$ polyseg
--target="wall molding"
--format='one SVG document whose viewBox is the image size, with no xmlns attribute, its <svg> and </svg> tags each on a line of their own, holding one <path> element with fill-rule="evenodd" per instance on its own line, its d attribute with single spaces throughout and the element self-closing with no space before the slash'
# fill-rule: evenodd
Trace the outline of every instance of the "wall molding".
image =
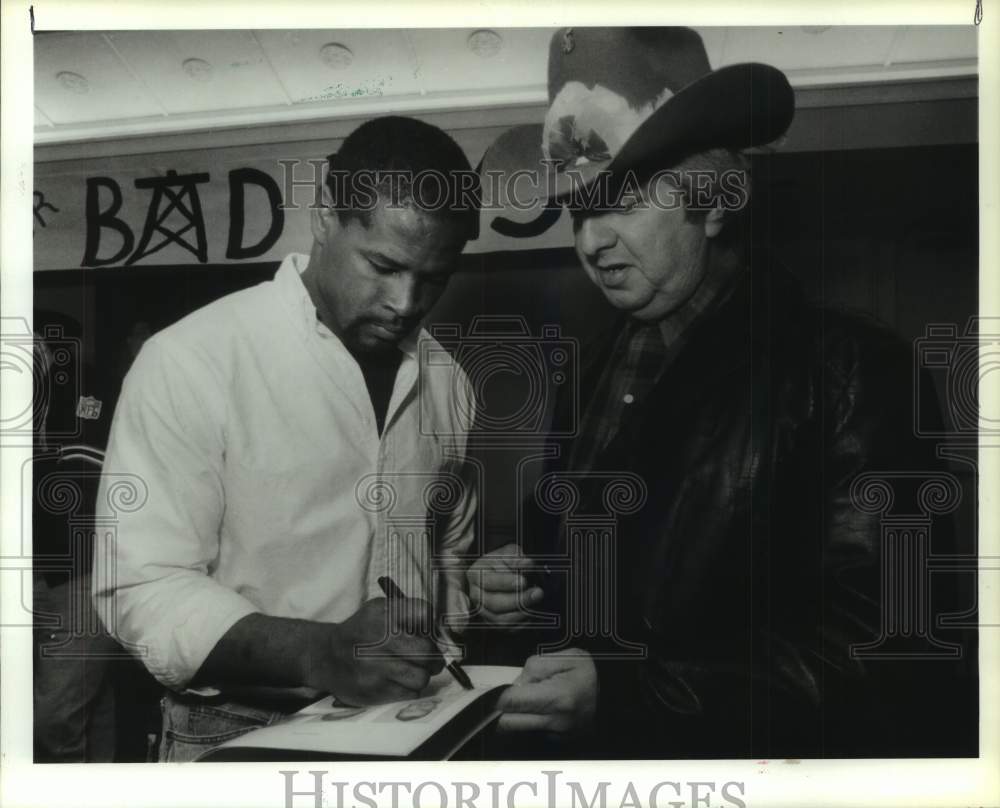
<svg viewBox="0 0 1000 808">
<path fill-rule="evenodd" d="M 139 133 L 101 137 L 99 128 L 90 129 L 88 139 L 69 142 L 35 142 L 35 163 L 56 161 L 296 142 L 320 141 L 327 143 L 340 140 L 373 113 L 367 113 L 349 117 L 325 118 L 248 125 L 219 117 L 211 128 L 169 133 Z M 952 101 L 957 99 L 972 100 L 979 98 L 977 77 L 958 78 L 836 85 L 821 87 L 800 87 L 795 90 L 798 110 Z M 541 122 L 546 104 L 541 99 L 534 103 L 500 104 L 475 108 L 428 110 L 415 101 L 412 110 L 402 103 L 394 111 L 417 116 L 448 131 L 475 129 L 502 129 L 519 124 Z"/>
</svg>

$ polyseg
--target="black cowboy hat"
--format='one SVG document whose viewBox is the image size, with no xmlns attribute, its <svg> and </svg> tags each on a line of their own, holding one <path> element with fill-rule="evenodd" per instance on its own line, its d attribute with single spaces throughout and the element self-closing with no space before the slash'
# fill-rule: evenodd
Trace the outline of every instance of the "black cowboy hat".
<svg viewBox="0 0 1000 808">
<path fill-rule="evenodd" d="M 741 63 L 712 71 L 700 35 L 688 27 L 654 28 L 570 28 L 558 30 L 551 40 L 548 68 L 549 107 L 543 125 L 518 126 L 504 133 L 489 147 L 480 166 L 481 173 L 498 172 L 505 176 L 528 172 L 538 178 L 533 196 L 539 200 L 562 200 L 572 189 L 592 183 L 603 171 L 616 178 L 630 170 L 668 168 L 688 155 L 712 148 L 742 149 L 771 142 L 786 132 L 794 113 L 794 94 L 782 71 L 760 63 Z M 518 186 L 518 197 L 523 201 L 528 182 Z"/>
</svg>

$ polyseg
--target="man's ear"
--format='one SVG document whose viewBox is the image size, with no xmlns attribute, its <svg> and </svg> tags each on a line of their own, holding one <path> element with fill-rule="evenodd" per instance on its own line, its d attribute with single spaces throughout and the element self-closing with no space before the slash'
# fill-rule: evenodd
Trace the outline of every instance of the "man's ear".
<svg viewBox="0 0 1000 808">
<path fill-rule="evenodd" d="M 706 238 L 714 238 L 721 232 L 725 223 L 725 215 L 721 205 L 707 212 L 704 225 Z"/>
<path fill-rule="evenodd" d="M 337 212 L 332 206 L 332 198 L 329 189 L 325 182 L 320 184 L 319 192 L 320 204 L 313 207 L 310 212 L 310 219 L 312 234 L 315 241 L 325 245 L 329 240 L 331 235 L 340 225 L 340 220 Z"/>
<path fill-rule="evenodd" d="M 326 245 L 340 226 L 339 216 L 336 210 L 330 207 L 325 207 L 315 208 L 310 212 L 311 226 L 312 233 L 315 241 L 321 244 Z"/>
</svg>

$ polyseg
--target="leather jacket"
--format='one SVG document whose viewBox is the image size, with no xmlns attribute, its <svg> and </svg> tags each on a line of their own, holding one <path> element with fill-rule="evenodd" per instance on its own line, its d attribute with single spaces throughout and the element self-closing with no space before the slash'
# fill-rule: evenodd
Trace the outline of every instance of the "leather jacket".
<svg viewBox="0 0 1000 808">
<path fill-rule="evenodd" d="M 594 470 L 637 475 L 646 487 L 643 507 L 617 516 L 614 560 L 616 639 L 579 636 L 563 642 L 592 649 L 599 670 L 598 747 L 589 756 L 634 758 L 911 756 L 975 754 L 977 728 L 972 646 L 967 639 L 960 658 L 870 659 L 852 654 L 852 647 L 878 641 L 886 616 L 881 605 L 883 514 L 859 506 L 855 480 L 867 472 L 942 473 L 932 444 L 914 437 L 913 364 L 911 347 L 883 328 L 862 318 L 806 305 L 792 276 L 755 258 L 719 306 L 692 326 L 684 345 L 645 400 L 635 402 Z M 567 547 L 552 515 L 529 506 L 526 550 L 536 553 Z M 610 334 L 583 352 L 579 391 L 592 393 L 615 340 Z M 954 581 L 935 578 L 929 607 L 935 616 L 954 609 Z M 951 521 L 938 517 L 931 526 L 932 553 L 953 553 Z M 602 513 L 608 502 L 597 486 L 575 506 L 576 513 Z M 644 646 L 646 659 L 606 658 L 627 642 Z M 896 492 L 895 513 L 917 507 L 915 488 Z M 554 585 L 550 605 L 565 615 L 566 590 Z M 563 401 L 556 409 L 556 433 L 574 416 Z M 932 394 L 918 403 L 925 415 L 938 407 Z M 911 587 L 925 585 L 924 570 L 915 570 Z M 546 473 L 565 472 L 557 458 Z"/>
</svg>

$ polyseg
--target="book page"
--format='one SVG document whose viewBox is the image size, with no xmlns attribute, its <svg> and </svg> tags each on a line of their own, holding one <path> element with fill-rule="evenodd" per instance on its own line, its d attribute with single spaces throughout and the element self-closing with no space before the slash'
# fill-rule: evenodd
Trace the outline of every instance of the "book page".
<svg viewBox="0 0 1000 808">
<path fill-rule="evenodd" d="M 343 706 L 332 696 L 327 696 L 295 713 L 281 723 L 252 732 L 219 747 L 246 747 L 296 750 L 357 755 L 406 756 L 478 698 L 496 688 L 511 684 L 521 671 L 518 667 L 492 666 L 462 666 L 474 684 L 473 690 L 466 690 L 445 670 L 434 677 L 417 698 L 366 707 Z"/>
</svg>

